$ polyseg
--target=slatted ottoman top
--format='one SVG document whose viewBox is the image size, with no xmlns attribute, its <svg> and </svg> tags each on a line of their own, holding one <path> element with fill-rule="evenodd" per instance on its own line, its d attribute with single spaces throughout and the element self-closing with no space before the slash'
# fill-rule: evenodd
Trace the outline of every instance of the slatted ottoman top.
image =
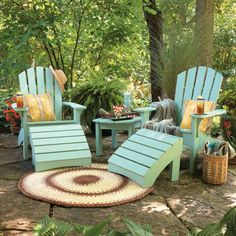
<svg viewBox="0 0 236 236">
<path fill-rule="evenodd" d="M 50 125 L 38 126 L 30 127 L 29 129 L 32 148 L 32 155 L 33 163 L 37 172 L 38 171 L 59 167 L 74 166 L 83 166 L 91 164 L 91 155 L 88 144 L 81 125 L 77 124 L 64 124 L 62 125 Z"/>
<path fill-rule="evenodd" d="M 129 177 L 144 187 L 150 187 L 155 181 L 161 172 L 167 165 L 171 164 L 171 180 L 178 180 L 179 176 L 179 169 L 180 157 L 182 152 L 182 148 L 183 142 L 182 138 L 170 135 L 147 129 L 141 129 L 133 135 L 118 148 L 108 161 L 109 163 L 109 171 L 115 172 Z"/>
</svg>

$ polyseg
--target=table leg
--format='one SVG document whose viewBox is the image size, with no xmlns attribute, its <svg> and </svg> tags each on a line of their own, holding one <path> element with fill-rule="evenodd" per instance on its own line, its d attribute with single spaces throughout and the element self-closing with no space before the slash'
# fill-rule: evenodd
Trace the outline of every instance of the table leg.
<svg viewBox="0 0 236 236">
<path fill-rule="evenodd" d="M 118 144 L 117 146 L 117 131 L 113 129 L 112 130 L 112 148 L 117 148 Z"/>
<path fill-rule="evenodd" d="M 95 127 L 96 137 L 96 156 L 101 156 L 102 154 L 102 130 L 100 128 L 100 124 L 98 123 L 97 122 Z"/>
<path fill-rule="evenodd" d="M 128 137 L 130 137 L 133 133 L 134 135 L 134 129 L 135 131 L 134 124 L 131 125 L 129 125 L 128 130 Z"/>
</svg>

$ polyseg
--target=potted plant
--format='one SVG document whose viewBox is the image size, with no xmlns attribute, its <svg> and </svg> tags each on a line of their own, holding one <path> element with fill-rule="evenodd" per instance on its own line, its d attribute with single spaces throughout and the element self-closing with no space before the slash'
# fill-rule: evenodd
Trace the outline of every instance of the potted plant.
<svg viewBox="0 0 236 236">
<path fill-rule="evenodd" d="M 21 123 L 20 116 L 12 107 L 12 103 L 16 102 L 15 99 L 16 101 L 15 97 L 10 98 L 12 99 L 7 99 L 5 102 L 7 106 L 6 107 L 3 111 L 4 115 L 5 113 L 5 117 L 6 121 L 8 121 L 10 125 L 11 132 L 15 135 L 19 134 L 20 129 L 21 127 Z"/>
</svg>

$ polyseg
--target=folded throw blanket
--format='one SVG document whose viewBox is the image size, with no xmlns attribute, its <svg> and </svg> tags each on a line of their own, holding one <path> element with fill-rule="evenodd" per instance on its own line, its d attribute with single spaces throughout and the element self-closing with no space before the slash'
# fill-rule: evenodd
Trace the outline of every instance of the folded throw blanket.
<svg viewBox="0 0 236 236">
<path fill-rule="evenodd" d="M 165 99 L 159 102 L 154 102 L 150 104 L 150 106 L 156 108 L 155 114 L 154 115 L 150 121 L 146 121 L 143 126 L 143 128 L 145 128 L 155 130 L 161 132 L 178 136 L 180 136 L 179 128 L 176 124 L 176 108 L 175 103 L 173 100 L 169 99 Z"/>
</svg>

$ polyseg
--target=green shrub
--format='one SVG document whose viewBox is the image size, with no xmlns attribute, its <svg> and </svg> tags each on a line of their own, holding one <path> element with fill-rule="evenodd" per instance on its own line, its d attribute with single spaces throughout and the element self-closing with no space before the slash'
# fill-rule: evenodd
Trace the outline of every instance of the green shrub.
<svg viewBox="0 0 236 236">
<path fill-rule="evenodd" d="M 87 108 L 82 114 L 81 118 L 83 123 L 88 124 L 86 125 L 91 126 L 93 118 L 96 118 L 99 109 L 102 108 L 108 111 L 111 111 L 113 105 L 118 105 L 123 103 L 123 93 L 127 85 L 120 79 L 116 78 L 109 78 L 105 77 L 102 73 L 93 73 L 91 78 L 85 81 L 80 82 L 73 90 L 72 95 L 72 101 L 86 106 Z"/>
<path fill-rule="evenodd" d="M 13 88 L 9 88 L 11 89 L 0 89 L 0 115 L 1 115 L 3 111 L 6 107 L 6 102 L 5 102 L 6 100 L 11 98 L 13 96 L 14 92 Z"/>
<path fill-rule="evenodd" d="M 216 116 L 212 118 L 211 132 L 211 136 L 216 137 L 218 137 L 220 135 L 221 131 L 220 120 L 220 116 Z"/>
<path fill-rule="evenodd" d="M 13 96 L 14 92 L 13 88 L 9 88 L 11 89 L 0 89 L 0 131 L 9 132 L 9 123 L 5 118 L 5 113 L 4 115 L 3 110 L 7 108 L 6 101 L 6 100 L 11 98 Z"/>
<path fill-rule="evenodd" d="M 222 90 L 219 96 L 218 103 L 220 106 L 221 107 L 227 110 L 227 112 L 236 117 L 236 78 L 231 78 L 233 79 L 228 80 L 226 84 Z"/>
</svg>

